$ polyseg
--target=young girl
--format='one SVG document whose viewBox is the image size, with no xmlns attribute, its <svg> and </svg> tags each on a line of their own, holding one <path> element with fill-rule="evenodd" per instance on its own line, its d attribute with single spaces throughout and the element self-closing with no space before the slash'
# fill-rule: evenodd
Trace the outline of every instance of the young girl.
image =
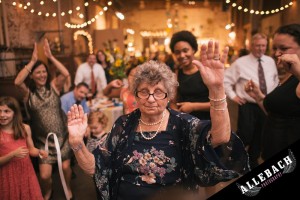
<svg viewBox="0 0 300 200">
<path fill-rule="evenodd" d="M 49 155 L 46 151 L 35 148 L 31 136 L 31 131 L 29 126 L 22 123 L 22 117 L 18 103 L 13 97 L 0 97 L 0 178 L 0 199 L 10 200 L 21 199 L 41 200 L 43 199 L 40 187 L 34 170 L 30 158 L 30 156 L 45 158 Z"/>
<path fill-rule="evenodd" d="M 102 143 L 106 140 L 107 134 L 105 131 L 105 129 L 107 125 L 108 119 L 106 115 L 99 111 L 94 111 L 96 112 L 91 112 L 88 117 L 88 126 L 86 134 L 87 140 L 87 147 L 90 152 L 94 152 L 92 151 L 95 150 L 98 145 L 102 145 Z"/>
</svg>

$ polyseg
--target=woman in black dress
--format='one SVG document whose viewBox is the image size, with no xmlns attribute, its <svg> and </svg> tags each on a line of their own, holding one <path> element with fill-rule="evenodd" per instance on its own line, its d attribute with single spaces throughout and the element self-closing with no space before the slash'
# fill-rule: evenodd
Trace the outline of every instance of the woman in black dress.
<svg viewBox="0 0 300 200">
<path fill-rule="evenodd" d="M 179 67 L 177 74 L 177 79 L 179 83 L 179 86 L 177 91 L 176 104 L 178 110 L 184 112 L 189 113 L 194 116 L 202 120 L 210 120 L 210 114 L 209 110 L 210 106 L 208 96 L 208 88 L 204 83 L 202 77 L 197 68 L 192 62 L 195 58 L 194 56 L 198 49 L 197 41 L 195 37 L 191 32 L 187 31 L 181 31 L 176 33 L 172 36 L 170 44 L 170 48 L 176 59 L 178 63 Z"/>
<path fill-rule="evenodd" d="M 248 94 L 255 99 L 260 106 L 267 114 L 267 120 L 263 131 L 262 150 L 262 159 L 265 160 L 287 147 L 296 141 L 300 139 L 300 86 L 299 82 L 300 78 L 300 24 L 290 24 L 279 28 L 275 33 L 273 41 L 273 45 L 274 55 L 277 62 L 279 71 L 285 71 L 285 74 L 277 88 L 275 88 L 272 92 L 265 96 L 260 90 L 258 86 L 251 81 L 246 84 L 245 89 Z"/>
</svg>

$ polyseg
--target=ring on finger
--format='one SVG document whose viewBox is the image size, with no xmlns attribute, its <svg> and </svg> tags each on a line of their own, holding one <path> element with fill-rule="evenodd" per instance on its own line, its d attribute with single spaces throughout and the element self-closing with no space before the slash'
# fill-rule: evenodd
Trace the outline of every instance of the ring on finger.
<svg viewBox="0 0 300 200">
<path fill-rule="evenodd" d="M 220 58 L 219 57 L 215 57 L 212 59 L 216 60 L 220 60 Z"/>
</svg>

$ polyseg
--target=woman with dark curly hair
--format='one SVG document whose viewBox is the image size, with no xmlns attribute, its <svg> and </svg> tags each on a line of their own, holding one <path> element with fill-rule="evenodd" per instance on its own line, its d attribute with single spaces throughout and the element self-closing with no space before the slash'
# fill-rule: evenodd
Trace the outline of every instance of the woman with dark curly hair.
<svg viewBox="0 0 300 200">
<path fill-rule="evenodd" d="M 187 31 L 179 31 L 181 32 L 174 33 L 171 39 L 170 48 L 176 59 L 178 63 L 179 67 L 177 75 L 177 79 L 179 83 L 176 100 L 174 100 L 176 103 L 175 107 L 180 111 L 188 113 L 202 120 L 206 120 L 210 119 L 210 111 L 209 113 L 210 106 L 208 96 L 208 89 L 204 82 L 200 73 L 198 69 L 192 62 L 196 57 L 194 56 L 198 49 L 198 46 L 196 38 L 191 32 Z"/>
</svg>

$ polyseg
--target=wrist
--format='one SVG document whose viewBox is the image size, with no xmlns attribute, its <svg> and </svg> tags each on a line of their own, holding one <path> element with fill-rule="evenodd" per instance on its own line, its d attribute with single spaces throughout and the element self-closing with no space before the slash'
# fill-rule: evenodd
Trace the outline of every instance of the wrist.
<svg viewBox="0 0 300 200">
<path fill-rule="evenodd" d="M 27 66 L 29 65 L 25 65 L 24 68 L 29 74 L 31 73 L 31 69 Z"/>
<path fill-rule="evenodd" d="M 76 145 L 71 145 L 71 149 L 75 152 L 76 152 L 82 149 L 83 145 L 82 141 L 81 143 L 79 143 Z"/>
<path fill-rule="evenodd" d="M 55 57 L 52 55 L 52 54 L 47 58 L 51 60 Z"/>
<path fill-rule="evenodd" d="M 69 138 L 69 144 L 72 146 L 76 146 L 80 144 L 83 140 L 83 138 L 79 137 L 81 138 L 75 138 L 77 137 L 73 138 Z"/>
<path fill-rule="evenodd" d="M 262 102 L 264 100 L 265 96 L 263 95 L 258 96 L 255 100 L 257 101 L 255 102 Z"/>
<path fill-rule="evenodd" d="M 30 61 L 27 65 L 28 66 L 33 66 L 36 62 L 37 61 L 31 60 Z"/>
<path fill-rule="evenodd" d="M 213 91 L 209 91 L 209 99 L 212 100 L 218 100 L 226 98 L 226 95 L 224 90 L 217 90 Z"/>
</svg>

